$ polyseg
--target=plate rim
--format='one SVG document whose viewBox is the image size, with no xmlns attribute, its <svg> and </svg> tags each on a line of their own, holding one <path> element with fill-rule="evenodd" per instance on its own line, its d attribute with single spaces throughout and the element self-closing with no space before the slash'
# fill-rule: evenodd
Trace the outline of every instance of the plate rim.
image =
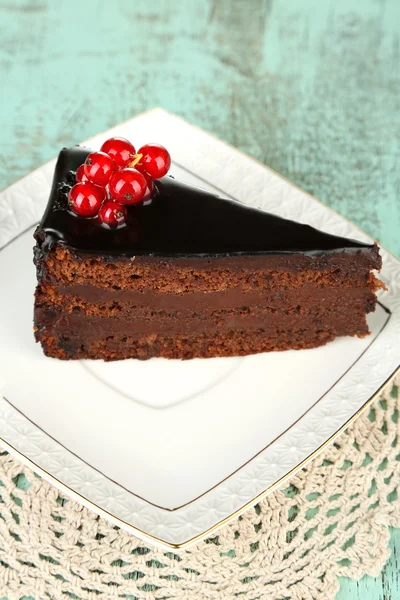
<svg viewBox="0 0 400 600">
<path fill-rule="evenodd" d="M 272 484 L 244 505 L 203 532 L 181 543 L 174 543 L 160 538 L 142 530 L 138 527 L 111 513 L 71 488 L 37 464 L 0 436 L 0 445 L 8 452 L 43 478 L 74 500 L 92 510 L 100 516 L 114 523 L 121 528 L 135 535 L 139 534 L 140 538 L 173 550 L 184 550 L 191 545 L 208 537 L 225 525 L 245 512 L 281 486 L 321 453 L 364 412 L 390 383 L 400 371 L 400 366 L 398 366 L 371 397 L 332 435 L 320 446 L 298 464 L 294 468 Z M 0 396 L 0 400 L 10 403 L 4 396 Z M 28 417 L 21 415 L 27 420 L 32 423 Z"/>
<path fill-rule="evenodd" d="M 317 448 L 288 472 L 261 492 L 255 497 L 205 531 L 183 542 L 175 543 L 162 539 L 142 530 L 137 526 L 127 522 L 123 519 L 114 515 L 77 491 L 71 488 L 41 467 L 14 447 L 2 437 L 0 437 L 0 444 L 8 451 L 65 493 L 109 520 L 149 541 L 175 550 L 182 549 L 211 534 L 228 522 L 236 517 L 270 493 L 289 479 L 322 451 L 363 412 L 393 378 L 400 369 L 400 364 L 374 393 L 343 425 Z M 198 129 L 201 133 L 205 133 L 221 143 L 231 148 L 242 155 L 247 159 L 258 164 L 263 168 L 273 173 L 293 188 L 299 190 L 321 205 L 324 209 L 329 211 L 358 230 L 362 234 L 370 238 L 362 229 L 304 190 L 269 167 L 223 140 L 178 116 L 158 107 L 139 114 L 127 120 L 112 127 L 120 127 L 136 118 L 158 112 L 175 117 L 191 127 Z M 241 469 L 266 448 L 262 448 L 259 452 L 214 486 L 202 494 L 206 494 Z M 37 170 L 41 170 L 55 160 L 51 159 L 33 171 L 21 177 L 0 192 L 4 192 Z M 33 227 L 31 224 L 28 229 L 20 232 L 2 246 L 2 249 L 21 235 Z M 381 245 L 381 249 L 398 262 L 397 257 Z M 35 427 L 39 428 L 31 420 L 22 413 L 19 413 Z M 95 135 L 100 136 L 110 130 L 106 130 Z M 52 437 L 44 431 L 43 434 Z M 7 399 L 0 395 L 7 403 Z"/>
</svg>

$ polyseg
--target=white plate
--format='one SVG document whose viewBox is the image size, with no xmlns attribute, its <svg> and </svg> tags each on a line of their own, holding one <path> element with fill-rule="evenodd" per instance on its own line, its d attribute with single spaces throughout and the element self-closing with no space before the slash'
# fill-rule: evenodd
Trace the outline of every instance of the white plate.
<svg viewBox="0 0 400 600">
<path fill-rule="evenodd" d="M 182 362 L 155 359 L 145 362 L 131 360 L 106 364 L 94 361 L 66 362 L 45 358 L 32 335 L 32 309 L 35 274 L 32 262 L 33 226 L 40 218 L 46 204 L 55 162 L 50 162 L 2 192 L 0 199 L 0 336 L 0 436 L 3 446 L 63 490 L 122 527 L 165 547 L 181 548 L 201 538 L 252 505 L 311 458 L 363 408 L 398 368 L 400 333 L 400 263 L 385 250 L 382 277 L 390 290 L 380 295 L 381 304 L 369 320 L 372 335 L 364 339 L 344 338 L 318 349 L 264 354 L 240 358 L 223 358 Z M 172 174 L 182 179 L 288 217 L 305 222 L 332 233 L 368 240 L 357 228 L 272 171 L 206 133 L 159 109 L 142 115 L 86 142 L 94 148 L 111 135 L 122 135 L 139 144 L 155 140 L 168 146 L 174 159 Z"/>
</svg>

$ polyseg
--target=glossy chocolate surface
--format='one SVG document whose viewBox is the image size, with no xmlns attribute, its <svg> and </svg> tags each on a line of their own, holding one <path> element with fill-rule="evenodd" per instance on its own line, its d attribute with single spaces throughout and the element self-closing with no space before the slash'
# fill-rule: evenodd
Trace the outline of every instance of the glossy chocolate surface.
<svg viewBox="0 0 400 600">
<path fill-rule="evenodd" d="M 156 194 L 150 204 L 128 206 L 128 220 L 125 226 L 113 230 L 101 225 L 97 218 L 85 218 L 76 216 L 68 210 L 67 201 L 68 190 L 74 182 L 71 175 L 84 161 L 90 150 L 76 146 L 61 151 L 55 171 L 52 189 L 44 216 L 35 234 L 43 253 L 58 241 L 79 252 L 114 256 L 123 255 L 143 255 L 173 257 L 206 257 L 292 253 L 319 254 L 328 252 L 370 250 L 373 246 L 349 239 L 331 235 L 302 224 L 273 215 L 238 202 L 222 198 L 199 188 L 182 183 L 168 176 L 156 182 Z"/>
</svg>

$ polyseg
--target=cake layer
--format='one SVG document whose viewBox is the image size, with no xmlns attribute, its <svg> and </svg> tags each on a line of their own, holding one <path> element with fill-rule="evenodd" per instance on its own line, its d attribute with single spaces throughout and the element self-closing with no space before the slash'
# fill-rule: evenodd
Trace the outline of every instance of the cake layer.
<svg viewBox="0 0 400 600">
<path fill-rule="evenodd" d="M 121 257 L 117 260 L 105 259 L 100 256 L 79 255 L 59 243 L 44 259 L 37 259 L 38 278 L 45 283 L 57 283 L 64 286 L 74 284 L 90 285 L 115 291 L 126 290 L 147 291 L 152 290 L 163 293 L 183 293 L 197 291 L 221 291 L 239 286 L 245 291 L 254 289 L 280 287 L 299 287 L 307 283 L 317 286 L 334 286 L 351 287 L 368 285 L 374 289 L 377 284 L 370 270 L 380 268 L 381 264 L 378 248 L 374 246 L 363 250 L 337 252 L 322 256 L 314 256 L 297 254 L 205 259 L 198 258 L 191 261 L 183 259 L 167 260 L 150 257 Z"/>
<path fill-rule="evenodd" d="M 253 304 L 273 307 L 277 306 L 288 307 L 306 303 L 310 306 L 314 304 L 325 303 L 344 297 L 344 301 L 373 297 L 375 302 L 375 282 L 371 280 L 371 285 L 361 286 L 357 285 L 346 288 L 345 298 L 341 286 L 316 286 L 307 283 L 292 290 L 289 286 L 275 287 L 268 287 L 244 291 L 238 286 L 215 292 L 202 291 L 182 294 L 168 293 L 159 293 L 152 290 L 147 291 L 123 290 L 118 291 L 87 285 L 53 286 L 47 285 L 41 285 L 39 289 L 39 302 L 43 299 L 49 299 L 56 304 L 60 303 L 73 304 L 75 298 L 82 303 L 97 305 L 117 303 L 125 308 L 145 306 L 161 310 L 168 306 L 171 310 L 178 310 L 183 308 L 200 309 L 206 309 L 210 307 L 233 308 L 244 305 L 249 306 Z"/>
<path fill-rule="evenodd" d="M 117 335 L 102 337 L 88 344 L 80 344 L 78 339 L 74 339 L 68 334 L 57 336 L 47 333 L 39 337 L 46 355 L 66 360 L 71 359 L 103 359 L 107 361 L 134 358 L 145 360 L 155 356 L 173 359 L 190 359 L 195 357 L 204 358 L 228 356 L 241 356 L 263 352 L 311 348 L 323 345 L 338 336 L 359 334 L 357 328 L 339 327 L 333 326 L 325 329 L 311 329 L 303 327 L 296 329 L 281 331 L 277 330 L 273 335 L 266 335 L 265 331 L 260 329 L 230 330 L 222 332 L 212 332 L 200 334 L 180 335 L 151 334 L 142 336 L 123 336 Z"/>
</svg>

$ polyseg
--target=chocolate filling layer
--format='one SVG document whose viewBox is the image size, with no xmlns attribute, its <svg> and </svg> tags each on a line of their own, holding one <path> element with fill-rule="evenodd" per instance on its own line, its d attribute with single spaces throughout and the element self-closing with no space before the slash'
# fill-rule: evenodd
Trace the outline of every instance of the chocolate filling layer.
<svg viewBox="0 0 400 600">
<path fill-rule="evenodd" d="M 137 292 L 129 291 L 113 292 L 97 288 L 85 287 L 85 292 L 75 288 L 75 294 L 62 294 L 52 286 L 44 290 L 38 291 L 36 295 L 36 311 L 35 320 L 39 322 L 44 315 L 38 309 L 45 308 L 51 311 L 70 313 L 77 313 L 88 316 L 120 319 L 137 322 L 150 320 L 156 323 L 167 318 L 176 319 L 198 318 L 203 320 L 220 314 L 235 313 L 243 314 L 256 313 L 274 314 L 276 318 L 284 314 L 318 314 L 327 311 L 361 310 L 366 313 L 374 310 L 376 300 L 373 292 L 359 288 L 349 289 L 344 299 L 341 288 L 325 288 L 316 290 L 308 286 L 299 290 L 287 290 L 271 292 L 241 292 L 238 288 L 221 292 L 208 293 L 200 292 L 183 296 L 174 294 L 158 294 L 154 292 Z"/>
</svg>

